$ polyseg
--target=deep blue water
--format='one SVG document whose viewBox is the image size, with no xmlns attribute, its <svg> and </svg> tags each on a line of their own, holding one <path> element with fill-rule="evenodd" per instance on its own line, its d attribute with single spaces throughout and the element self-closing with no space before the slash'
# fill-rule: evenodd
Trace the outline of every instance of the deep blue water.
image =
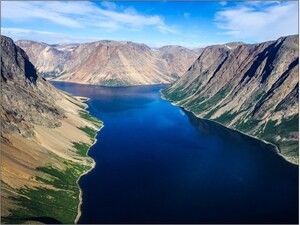
<svg viewBox="0 0 300 225">
<path fill-rule="evenodd" d="M 103 121 L 105 126 L 97 136 L 98 141 L 90 150 L 89 154 L 96 162 L 96 167 L 79 181 L 83 192 L 82 216 L 78 223 L 235 223 L 298 223 L 298 167 L 289 163 L 276 153 L 271 146 L 212 122 L 196 118 L 191 114 L 165 100 L 161 99 L 159 91 L 163 85 L 121 88 L 110 88 L 96 86 L 54 82 L 55 86 L 70 93 L 91 98 L 88 102 L 90 113 Z"/>
</svg>

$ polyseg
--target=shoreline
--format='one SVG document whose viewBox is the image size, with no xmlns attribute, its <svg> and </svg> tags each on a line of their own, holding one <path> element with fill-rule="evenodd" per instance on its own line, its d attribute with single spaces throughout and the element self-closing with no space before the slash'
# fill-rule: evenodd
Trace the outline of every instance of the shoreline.
<svg viewBox="0 0 300 225">
<path fill-rule="evenodd" d="M 167 83 L 159 83 L 143 84 L 139 84 L 116 86 L 111 86 L 99 84 L 95 84 L 79 82 L 70 81 L 62 80 L 58 80 L 52 79 L 54 80 L 48 80 L 49 82 L 66 83 L 76 84 L 83 85 L 89 85 L 102 87 L 107 88 L 122 88 L 135 87 L 139 87 L 159 85 L 169 85 L 173 84 L 173 82 Z"/>
<path fill-rule="evenodd" d="M 77 223 L 80 218 L 82 213 L 81 212 L 81 207 L 83 199 L 82 196 L 82 190 L 79 184 L 81 177 L 87 174 L 96 167 L 96 163 L 93 158 L 92 159 L 93 161 L 92 167 L 88 170 L 81 174 L 77 180 L 76 183 L 79 189 L 79 203 L 77 209 L 77 215 L 74 221 L 74 224 L 78 224 Z M 89 147 L 87 151 L 86 156 L 89 157 L 91 158 L 90 156 L 88 156 L 88 153 L 91 147 L 95 145 L 98 139 L 96 137 L 97 135 L 101 130 L 104 126 L 104 124 L 96 133 L 94 139 L 95 139 L 94 141 Z"/>
<path fill-rule="evenodd" d="M 255 139 L 264 143 L 265 144 L 272 145 L 270 146 L 274 147 L 277 152 L 277 154 L 281 157 L 286 161 L 294 165 L 299 166 L 299 165 L 287 159 L 286 156 L 282 155 L 280 150 L 279 147 L 274 144 L 267 141 L 251 135 L 243 132 L 234 128 L 228 127 L 219 122 L 213 120 L 202 118 L 196 115 L 195 113 L 188 109 L 173 102 L 169 99 L 168 99 L 162 94 L 161 89 L 160 92 L 161 98 L 166 101 L 170 102 L 172 105 L 183 108 L 185 110 L 192 113 L 193 115 L 199 119 L 208 121 L 213 122 L 219 125 L 224 126 L 224 127 L 240 133 L 247 136 Z"/>
<path fill-rule="evenodd" d="M 88 154 L 90 150 L 91 147 L 95 145 L 98 140 L 96 137 L 97 137 L 98 131 L 99 133 L 104 126 L 103 122 L 102 125 L 96 132 L 94 137 L 94 141 L 89 147 L 86 153 L 86 157 L 88 157 L 92 159 L 93 161 L 92 167 L 91 168 L 80 175 L 77 180 L 76 183 L 79 189 L 79 203 L 77 209 L 77 213 L 76 217 L 74 221 L 74 224 L 77 224 L 80 218 L 82 213 L 81 210 L 81 206 L 83 202 L 82 191 L 81 186 L 80 188 L 79 182 L 82 176 L 83 176 L 89 173 L 89 172 L 95 168 L 96 164 L 95 160 L 91 157 Z M 74 96 L 79 99 L 83 101 L 81 102 L 84 103 L 89 100 L 91 99 L 87 97 L 78 96 Z M 91 113 L 87 110 L 89 106 L 88 107 L 87 103 L 84 109 L 88 111 L 89 115 Z M 101 120 L 97 118 L 99 121 Z"/>
</svg>

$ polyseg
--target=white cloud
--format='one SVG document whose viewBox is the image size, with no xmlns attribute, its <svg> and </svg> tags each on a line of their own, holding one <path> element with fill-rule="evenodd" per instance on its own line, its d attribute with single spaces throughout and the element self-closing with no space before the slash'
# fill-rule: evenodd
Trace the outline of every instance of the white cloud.
<svg viewBox="0 0 300 225">
<path fill-rule="evenodd" d="M 40 42 L 44 42 L 50 44 L 56 44 L 77 43 L 82 43 L 96 41 L 100 39 L 100 38 L 93 37 L 89 37 L 81 36 L 71 37 L 67 35 L 59 33 L 51 32 L 47 32 L 43 31 L 26 29 L 16 28 L 1 28 L 1 32 L 2 34 L 11 38 L 15 41 L 20 40 L 30 40 Z"/>
<path fill-rule="evenodd" d="M 116 10 L 117 9 L 117 5 L 115 3 L 107 1 L 103 1 L 101 4 L 103 7 L 111 10 Z"/>
<path fill-rule="evenodd" d="M 1 28 L 1 34 L 11 38 L 15 41 L 20 40 L 30 40 L 39 42 L 43 42 L 49 44 L 57 44 L 80 43 L 84 43 L 97 41 L 107 39 L 106 37 L 101 37 L 79 36 L 69 36 L 61 33 L 41 31 L 39 30 L 35 30 L 19 28 Z M 221 43 L 206 43 L 202 42 L 192 41 L 188 39 L 184 40 L 185 39 L 177 41 L 168 41 L 170 40 L 160 42 L 150 41 L 145 40 L 144 43 L 153 48 L 158 48 L 167 45 L 178 45 L 186 47 L 191 49 L 209 46 L 210 45 L 219 44 Z M 122 41 L 121 39 L 116 41 Z"/>
<path fill-rule="evenodd" d="M 102 2 L 101 4 L 102 8 L 94 3 L 82 1 L 75 2 L 59 1 L 46 1 L 42 2 L 36 1 L 1 1 L 1 18 L 2 18 L 17 22 L 24 21 L 36 21 L 41 19 L 65 26 L 72 27 L 99 27 L 112 30 L 121 29 L 140 29 L 146 27 L 152 27 L 162 32 L 175 32 L 175 30 L 166 25 L 162 17 L 158 15 L 145 15 L 138 12 L 132 7 L 127 8 L 119 7 L 115 4 L 110 2 Z"/>
<path fill-rule="evenodd" d="M 298 33 L 298 2 L 249 2 L 245 3 L 240 3 L 233 7 L 228 7 L 223 10 L 216 13 L 215 18 L 215 23 L 217 27 L 224 31 L 220 34 L 226 34 L 236 39 L 249 39 L 253 41 L 263 41 L 276 39 L 282 36 Z"/>
<path fill-rule="evenodd" d="M 190 18 L 190 13 L 185 12 L 183 15 L 186 19 Z"/>
</svg>

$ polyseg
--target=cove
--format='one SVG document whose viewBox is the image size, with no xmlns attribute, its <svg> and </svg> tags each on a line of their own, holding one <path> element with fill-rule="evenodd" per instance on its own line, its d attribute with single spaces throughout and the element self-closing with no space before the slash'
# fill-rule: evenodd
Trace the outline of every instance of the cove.
<svg viewBox="0 0 300 225">
<path fill-rule="evenodd" d="M 89 173 L 81 178 L 79 183 L 83 193 L 82 215 L 78 222 L 87 224 L 100 223 L 253 223 L 298 223 L 298 167 L 288 162 L 275 152 L 272 146 L 210 121 L 199 119 L 192 114 L 162 99 L 159 92 L 163 85 L 114 88 L 58 82 L 51 83 L 58 88 L 74 95 L 89 97 L 88 105 L 90 113 L 104 122 L 104 128 L 97 135 L 98 142 L 90 149 L 89 154 L 96 162 L 96 167 Z"/>
</svg>

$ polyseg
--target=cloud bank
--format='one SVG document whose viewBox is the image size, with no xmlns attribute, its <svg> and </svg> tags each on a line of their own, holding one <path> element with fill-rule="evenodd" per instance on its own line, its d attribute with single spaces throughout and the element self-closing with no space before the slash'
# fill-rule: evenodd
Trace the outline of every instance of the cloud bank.
<svg viewBox="0 0 300 225">
<path fill-rule="evenodd" d="M 3 1 L 1 4 L 1 16 L 2 18 L 17 22 L 24 21 L 29 21 L 39 19 L 45 20 L 64 26 L 74 28 L 87 27 L 97 27 L 104 28 L 108 30 L 129 29 L 137 30 L 146 27 L 152 27 L 163 33 L 175 32 L 172 28 L 166 25 L 162 17 L 158 15 L 145 15 L 138 12 L 132 7 L 124 8 L 126 7 L 119 7 L 115 4 L 111 2 L 102 2 L 101 6 L 92 2 L 82 1 L 73 2 L 63 1 Z"/>
<path fill-rule="evenodd" d="M 254 41 L 260 41 L 271 40 L 278 37 L 287 35 L 296 34 L 298 33 L 298 2 L 246 2 L 240 3 L 233 7 L 226 7 L 222 10 L 216 13 L 215 18 L 215 25 L 222 30 L 221 34 L 225 34 L 231 36 L 236 39 L 251 39 Z"/>
</svg>

